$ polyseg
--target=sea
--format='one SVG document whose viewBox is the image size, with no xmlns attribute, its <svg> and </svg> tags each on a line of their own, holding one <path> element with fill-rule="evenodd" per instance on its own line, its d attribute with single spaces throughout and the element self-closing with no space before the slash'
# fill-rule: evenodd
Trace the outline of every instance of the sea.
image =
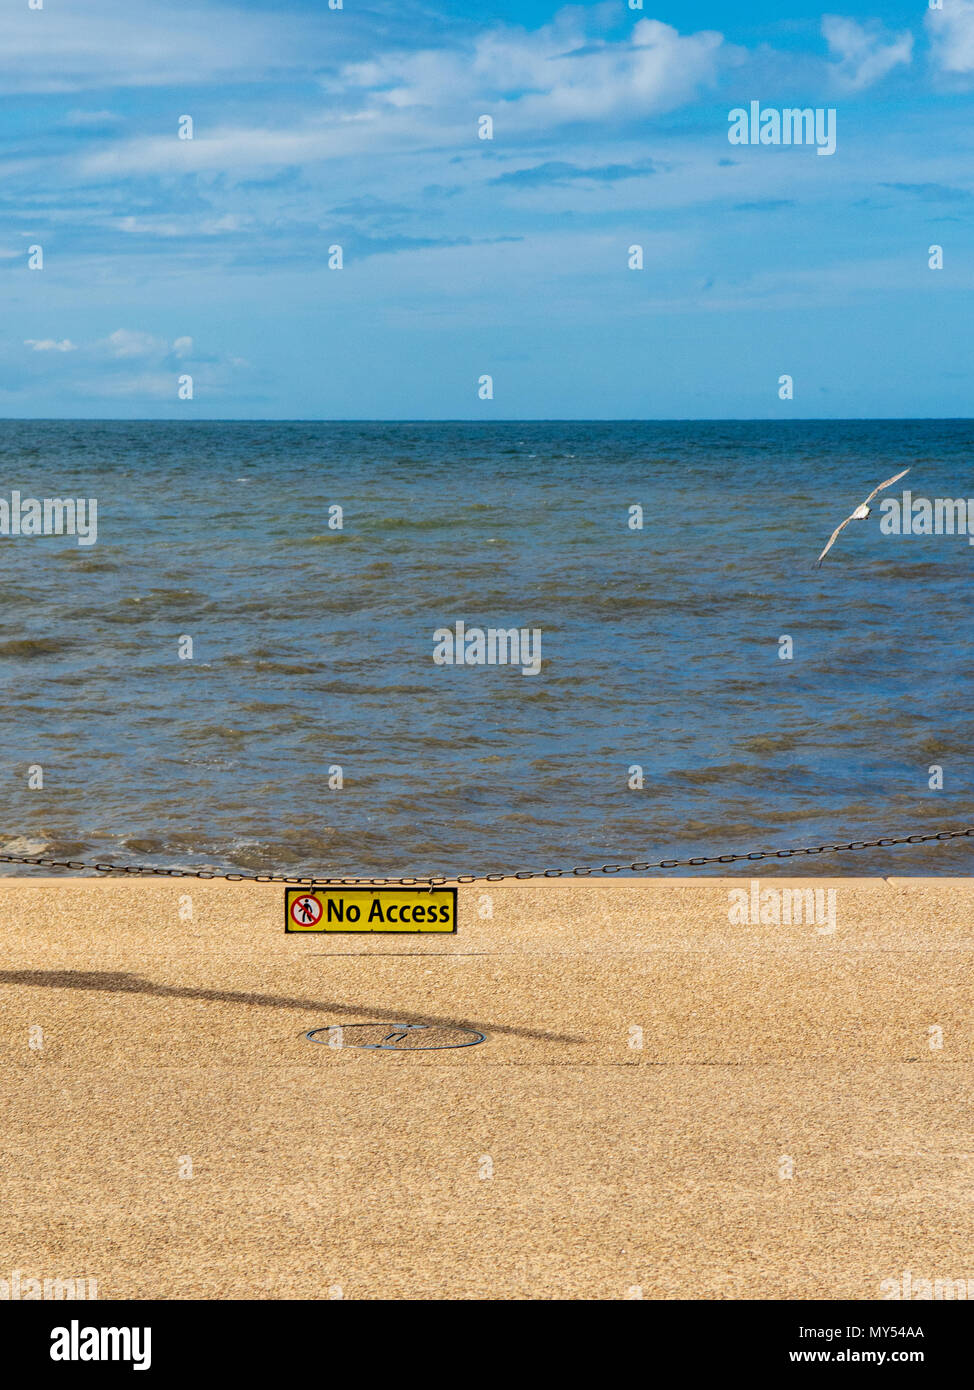
<svg viewBox="0 0 974 1390">
<path fill-rule="evenodd" d="M 966 534 L 882 534 L 880 511 L 845 528 L 820 570 L 813 563 L 832 531 L 882 480 L 910 468 L 886 497 L 974 499 L 970 420 L 619 422 L 144 422 L 56 420 L 0 422 L 0 499 L 96 498 L 98 539 L 86 546 L 71 535 L 0 535 L 0 680 L 2 684 L 0 852 L 127 864 L 303 875 L 487 874 L 702 857 L 955 829 L 974 823 L 974 548 Z M 974 838 L 669 872 L 958 875 L 974 873 Z M 540 670 L 527 675 L 519 664 L 438 664 L 435 633 L 457 626 L 538 631 Z"/>
</svg>

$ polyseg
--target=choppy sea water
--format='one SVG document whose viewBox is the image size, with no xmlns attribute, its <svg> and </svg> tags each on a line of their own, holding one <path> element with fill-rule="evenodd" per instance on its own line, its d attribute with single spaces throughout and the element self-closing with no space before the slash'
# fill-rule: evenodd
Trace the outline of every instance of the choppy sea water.
<svg viewBox="0 0 974 1390">
<path fill-rule="evenodd" d="M 0 537 L 0 676 L 3 692 L 1 843 L 10 851 L 265 871 L 370 874 L 510 870 L 714 854 L 966 825 L 972 817 L 973 551 L 965 536 L 881 536 L 878 515 L 847 527 L 820 572 L 811 565 L 832 529 L 882 479 L 911 467 L 892 495 L 974 498 L 969 421 L 754 423 L 334 423 L 0 422 L 0 497 L 97 497 L 98 543 L 84 548 L 71 536 Z M 518 667 L 434 665 L 433 631 L 460 620 L 469 625 L 542 629 L 542 672 L 528 677 Z M 974 841 L 762 864 L 759 872 L 974 873 Z M 332 504 L 343 507 L 343 530 L 328 528 Z M 643 507 L 643 530 L 628 526 L 631 505 Z M 193 659 L 178 659 L 182 636 L 193 637 Z M 28 768 L 43 768 L 43 788 L 28 787 Z M 781 637 L 793 639 L 793 660 L 779 659 Z M 943 789 L 929 788 L 932 766 L 943 767 Z M 342 767 L 342 789 L 328 787 L 332 767 Z M 629 787 L 632 766 L 642 767 L 642 788 Z"/>
</svg>

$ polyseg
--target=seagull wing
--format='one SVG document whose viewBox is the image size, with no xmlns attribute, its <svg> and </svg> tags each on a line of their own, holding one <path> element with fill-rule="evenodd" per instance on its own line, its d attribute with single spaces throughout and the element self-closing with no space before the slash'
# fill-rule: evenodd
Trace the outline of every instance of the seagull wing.
<svg viewBox="0 0 974 1390">
<path fill-rule="evenodd" d="M 877 486 L 868 496 L 864 501 L 867 505 L 876 495 L 896 482 L 910 471 L 909 467 Z"/>
<path fill-rule="evenodd" d="M 828 542 L 815 563 L 816 567 L 820 566 L 823 560 L 835 542 L 841 532 L 849 522 L 853 519 L 853 515 L 849 515 L 833 532 Z"/>
</svg>

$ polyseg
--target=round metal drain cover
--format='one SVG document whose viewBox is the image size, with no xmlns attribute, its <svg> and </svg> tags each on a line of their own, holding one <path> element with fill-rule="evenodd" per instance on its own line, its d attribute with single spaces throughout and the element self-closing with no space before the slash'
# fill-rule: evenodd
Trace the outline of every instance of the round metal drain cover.
<svg viewBox="0 0 974 1390">
<path fill-rule="evenodd" d="M 371 1022 L 337 1025 L 326 1025 L 309 1031 L 304 1036 L 309 1040 L 338 1049 L 346 1046 L 374 1050 L 409 1051 L 455 1048 L 475 1045 L 486 1041 L 486 1034 L 471 1028 L 450 1024 L 386 1023 Z"/>
</svg>

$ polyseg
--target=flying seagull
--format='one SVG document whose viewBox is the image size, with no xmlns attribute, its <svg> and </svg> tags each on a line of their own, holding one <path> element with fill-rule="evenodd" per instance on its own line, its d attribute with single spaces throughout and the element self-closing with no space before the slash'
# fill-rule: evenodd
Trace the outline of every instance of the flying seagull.
<svg viewBox="0 0 974 1390">
<path fill-rule="evenodd" d="M 841 532 L 851 521 L 867 519 L 872 509 L 868 505 L 876 495 L 892 485 L 909 472 L 911 468 L 907 468 L 879 485 L 869 494 L 863 503 L 834 530 L 828 542 L 815 563 L 815 567 L 819 567 Z"/>
</svg>

